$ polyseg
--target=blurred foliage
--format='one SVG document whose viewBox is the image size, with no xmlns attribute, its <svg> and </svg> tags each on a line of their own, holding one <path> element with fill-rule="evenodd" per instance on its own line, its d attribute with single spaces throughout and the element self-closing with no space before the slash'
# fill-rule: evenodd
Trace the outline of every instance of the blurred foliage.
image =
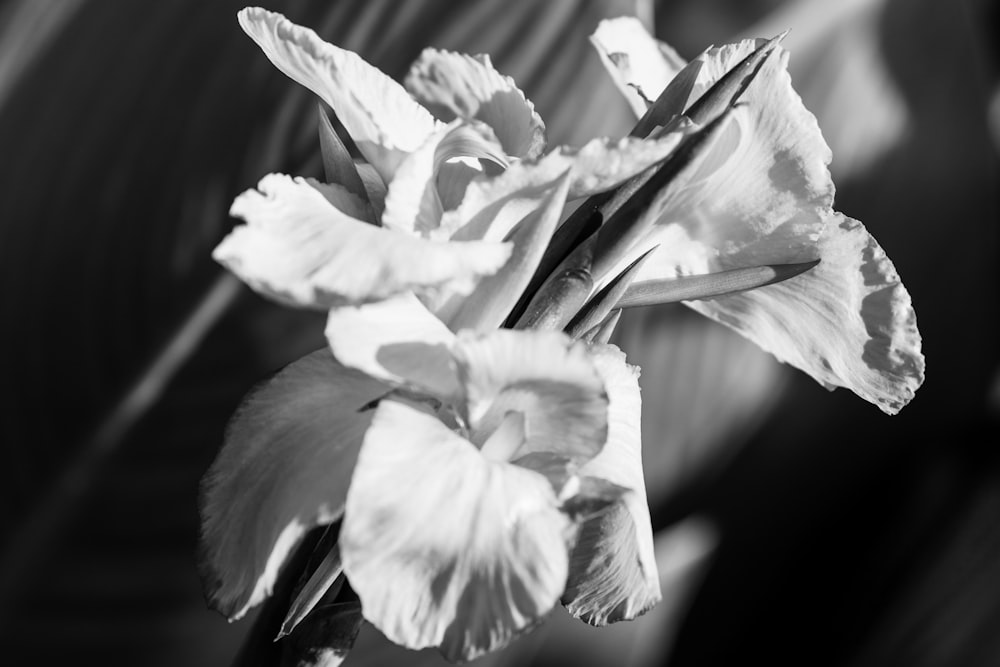
<svg viewBox="0 0 1000 667">
<path fill-rule="evenodd" d="M 692 514 L 711 518 L 720 539 L 704 580 L 672 578 L 663 612 L 602 632 L 558 619 L 484 664 L 591 663 L 665 664 L 675 634 L 672 664 L 988 665 L 1000 663 L 1000 568 L 997 406 L 987 401 L 998 370 L 997 153 L 986 127 L 987 98 L 997 83 L 996 9 L 986 1 L 852 0 L 850 12 L 816 1 L 660 0 L 655 6 L 656 34 L 688 57 L 741 34 L 774 33 L 774 22 L 793 19 L 792 77 L 834 144 L 839 209 L 864 221 L 892 257 L 914 299 L 929 365 L 928 381 L 910 407 L 891 419 L 844 391 L 829 394 L 726 331 L 680 308 L 630 313 L 616 337 L 643 368 L 645 456 L 655 524 L 665 530 Z M 243 393 L 273 370 L 322 343 L 322 318 L 270 305 L 245 290 L 227 290 L 209 251 L 231 225 L 226 213 L 232 197 L 269 171 L 319 174 L 314 100 L 274 70 L 234 23 L 241 2 L 11 1 L 0 5 L 0 305 L 4 309 L 1 437 L 6 475 L 0 494 L 0 640 L 4 656 L 55 663 L 218 665 L 234 656 L 251 622 L 230 626 L 204 606 L 194 566 L 198 479 L 220 446 L 222 427 Z M 309 2 L 264 2 L 399 78 L 424 45 L 488 53 L 536 102 L 554 144 L 627 131 L 630 117 L 585 40 L 600 17 L 632 11 L 631 2 Z M 203 304 L 209 303 L 207 336 L 166 375 L 155 362 Z M 367 630 L 352 664 L 390 664 L 403 656 Z M 168 385 L 137 384 L 153 368 Z M 686 533 L 663 530 L 661 542 Z"/>
</svg>

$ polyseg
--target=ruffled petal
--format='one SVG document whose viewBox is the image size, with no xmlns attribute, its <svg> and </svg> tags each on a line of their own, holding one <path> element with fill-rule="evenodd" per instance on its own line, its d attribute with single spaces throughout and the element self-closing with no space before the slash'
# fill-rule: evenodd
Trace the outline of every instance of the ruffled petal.
<svg viewBox="0 0 1000 667">
<path fill-rule="evenodd" d="M 483 335 L 461 332 L 453 351 L 465 400 L 461 406 L 473 443 L 481 445 L 494 433 L 509 413 L 518 413 L 524 417 L 525 439 L 514 448 L 484 447 L 482 453 L 495 460 L 507 460 L 545 472 L 558 487 L 575 468 L 594 457 L 606 442 L 609 398 L 585 344 L 574 341 L 562 333 L 500 330 Z"/>
<path fill-rule="evenodd" d="M 599 454 L 580 468 L 579 476 L 598 478 L 628 490 L 613 506 L 584 522 L 577 542 L 571 554 L 569 580 L 562 600 L 570 613 L 593 625 L 603 625 L 616 621 L 632 619 L 650 609 L 661 598 L 650 516 L 646 497 L 641 456 L 641 400 L 638 382 L 638 369 L 626 364 L 624 354 L 612 345 L 592 347 L 591 355 L 609 395 L 607 443 Z"/>
<path fill-rule="evenodd" d="M 755 290 L 711 300 L 687 303 L 696 310 L 734 329 L 780 359 L 800 369 L 829 388 L 844 386 L 889 414 L 895 414 L 911 400 L 924 379 L 924 359 L 920 351 L 921 341 L 910 297 L 885 253 L 860 222 L 834 213 L 816 247 L 822 259 L 818 267 L 787 281 Z"/>
<path fill-rule="evenodd" d="M 685 61 L 669 46 L 653 38 L 639 20 L 633 17 L 621 17 L 602 21 L 590 39 L 616 84 L 637 116 L 641 117 L 650 105 L 685 66 Z"/>
<path fill-rule="evenodd" d="M 474 126 L 461 121 L 456 121 L 430 136 L 420 147 L 401 162 L 393 180 L 389 184 L 384 203 L 383 224 L 387 228 L 427 237 L 439 225 L 444 208 L 437 186 L 438 175 L 449 161 L 458 158 L 480 158 L 498 162 L 505 167 L 507 163 L 498 144 L 488 127 L 478 124 Z"/>
<path fill-rule="evenodd" d="M 829 387 L 844 386 L 892 414 L 908 402 L 923 379 L 923 362 L 910 301 L 891 263 L 861 225 L 832 211 L 834 189 L 827 167 L 831 155 L 814 119 L 792 89 L 783 53 L 770 56 L 741 98 L 748 104 L 733 113 L 733 121 L 684 181 L 669 187 L 655 212 L 658 227 L 647 243 L 661 246 L 643 267 L 637 280 L 706 273 L 742 267 L 821 260 L 820 266 L 784 285 L 688 305 L 734 328 L 782 360 L 796 366 Z"/>
<path fill-rule="evenodd" d="M 362 408 L 389 390 L 385 385 L 337 363 L 326 349 L 297 360 L 248 396 L 228 426 L 224 446 L 202 482 L 202 533 L 200 546 L 203 572 L 210 603 L 233 621 L 270 594 L 279 570 L 303 535 L 314 526 L 330 523 L 340 518 L 358 451 L 374 412 Z"/>
<path fill-rule="evenodd" d="M 520 158 L 533 158 L 543 151 L 545 144 L 545 126 L 533 105 L 517 87 L 512 79 L 496 71 L 487 55 L 471 55 L 426 48 L 412 66 L 405 80 L 405 86 L 418 100 L 443 120 L 458 118 L 479 120 L 491 127 L 508 155 Z"/>
<path fill-rule="evenodd" d="M 332 107 L 364 157 L 375 166 L 385 181 L 389 181 L 401 159 L 408 153 L 418 148 L 439 124 L 429 112 L 412 99 L 403 87 L 354 53 L 325 42 L 312 30 L 293 23 L 280 14 L 255 7 L 239 11 L 239 23 L 278 69 L 297 82 L 311 90 Z"/>
<path fill-rule="evenodd" d="M 594 139 L 578 149 L 560 147 L 546 159 L 571 159 L 573 179 L 568 197 L 572 199 L 589 196 L 612 189 L 670 155 L 687 133 L 692 129 L 692 125 L 680 123 L 675 130 L 653 138 L 641 139 L 630 137 L 614 140 L 602 138 Z"/>
<path fill-rule="evenodd" d="M 401 386 L 425 392 L 442 400 L 451 400 L 459 395 L 459 385 L 451 350 L 455 340 L 454 334 L 439 320 L 410 292 L 379 302 L 358 307 L 337 308 L 330 311 L 325 332 L 334 356 L 342 363 L 395 386 Z"/>
<path fill-rule="evenodd" d="M 214 251 L 213 256 L 257 291 L 284 303 L 321 309 L 375 301 L 412 290 L 434 294 L 438 292 L 468 294 L 480 277 L 494 273 L 505 263 L 512 249 L 508 243 L 438 243 L 371 226 L 343 211 L 365 210 L 365 204 L 339 186 L 272 173 L 261 180 L 257 190 L 248 190 L 234 201 L 230 214 L 244 219 L 248 224 L 236 227 Z"/>
<path fill-rule="evenodd" d="M 682 125 L 678 130 L 654 139 L 644 140 L 629 137 L 617 140 L 602 138 L 592 140 L 580 148 L 560 146 L 535 162 L 514 162 L 502 175 L 478 177 L 469 184 L 461 204 L 453 211 L 446 212 L 433 238 L 449 238 L 455 240 L 504 240 L 522 219 L 538 206 L 539 196 L 567 173 L 569 178 L 566 200 L 571 200 L 611 189 L 667 157 L 690 129 Z"/>
<path fill-rule="evenodd" d="M 571 522 L 557 509 L 558 502 L 547 479 L 529 470 L 484 458 L 473 446 L 430 415 L 404 402 L 385 400 L 379 406 L 355 468 L 340 536 L 344 566 L 349 582 L 361 599 L 364 616 L 395 643 L 415 649 L 436 645 L 449 660 L 467 660 L 500 647 L 539 621 L 557 602 L 567 577 L 567 540 L 572 534 Z"/>
</svg>

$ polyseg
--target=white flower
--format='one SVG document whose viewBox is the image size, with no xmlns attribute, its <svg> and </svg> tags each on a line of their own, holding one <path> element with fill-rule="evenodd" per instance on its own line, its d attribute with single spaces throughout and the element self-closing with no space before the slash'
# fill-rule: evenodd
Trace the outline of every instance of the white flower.
<svg viewBox="0 0 1000 667">
<path fill-rule="evenodd" d="M 637 255 L 658 243 L 659 247 L 636 278 L 637 283 L 751 266 L 821 261 L 816 268 L 779 284 L 708 300 L 686 302 L 691 308 L 736 330 L 783 361 L 801 369 L 829 388 L 844 386 L 893 415 L 911 400 L 923 380 L 924 363 L 912 303 L 891 261 L 861 223 L 833 210 L 834 188 L 827 166 L 832 158 L 814 117 L 805 109 L 786 72 L 788 54 L 779 47 L 766 59 L 740 98 L 741 104 L 720 139 L 700 158 L 700 163 L 667 189 L 646 214 L 655 222 L 654 232 L 632 252 Z M 730 68 L 760 45 L 751 40 L 711 49 L 680 70 L 675 55 L 664 56 L 666 46 L 654 41 L 636 20 L 625 18 L 603 22 L 592 39 L 638 114 L 670 83 L 677 108 L 686 109 Z"/>
</svg>

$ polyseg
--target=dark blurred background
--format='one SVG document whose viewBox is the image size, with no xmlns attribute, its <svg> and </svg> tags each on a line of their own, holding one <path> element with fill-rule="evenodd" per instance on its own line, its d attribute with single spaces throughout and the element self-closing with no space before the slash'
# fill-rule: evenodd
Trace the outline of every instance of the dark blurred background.
<svg viewBox="0 0 1000 667">
<path fill-rule="evenodd" d="M 986 0 L 867 0 L 479 1 L 310 1 L 263 2 L 399 78 L 425 45 L 491 54 L 498 69 L 516 79 L 546 121 L 551 145 L 626 133 L 632 122 L 586 39 L 602 17 L 635 13 L 685 57 L 742 36 L 771 36 L 788 27 L 793 80 L 833 147 L 838 209 L 865 222 L 893 260 L 912 296 L 927 356 L 927 381 L 910 406 L 892 419 L 844 390 L 829 393 L 729 332 L 680 307 L 628 313 L 615 339 L 643 369 L 644 453 L 665 596 L 661 608 L 633 623 L 593 631 L 558 611 L 542 629 L 482 664 L 706 665 L 727 664 L 973 666 L 1000 665 L 1000 407 L 997 148 L 1000 143 L 998 8 Z M 322 343 L 322 317 L 270 305 L 238 284 L 210 260 L 210 251 L 232 225 L 226 213 L 233 197 L 269 171 L 319 175 L 315 99 L 272 67 L 234 21 L 242 1 L 8 0 L 0 4 L 0 345 L 0 439 L 0 663 L 224 666 L 234 657 L 252 622 L 230 625 L 204 605 L 195 568 L 198 480 L 216 454 L 226 420 L 249 386 Z M 434 653 L 394 650 L 368 627 L 347 665 L 435 664 Z"/>
</svg>

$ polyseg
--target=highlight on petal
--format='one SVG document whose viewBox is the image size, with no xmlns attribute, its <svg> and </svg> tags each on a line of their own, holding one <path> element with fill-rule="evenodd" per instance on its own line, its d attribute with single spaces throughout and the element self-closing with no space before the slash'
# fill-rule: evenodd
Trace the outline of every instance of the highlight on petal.
<svg viewBox="0 0 1000 667">
<path fill-rule="evenodd" d="M 244 219 L 248 224 L 236 227 L 215 250 L 212 256 L 260 293 L 287 304 L 321 309 L 375 301 L 412 290 L 434 294 L 439 292 L 468 294 L 480 277 L 494 273 L 505 263 L 512 251 L 508 243 L 441 243 L 409 236 L 369 225 L 341 210 L 345 208 L 355 213 L 366 205 L 339 186 L 272 173 L 261 180 L 257 190 L 248 190 L 234 201 L 230 214 Z"/>
<path fill-rule="evenodd" d="M 438 124 L 429 112 L 412 99 L 403 87 L 354 53 L 325 42 L 312 30 L 293 23 L 280 14 L 251 6 L 239 12 L 238 17 L 241 26 L 277 68 L 295 81 L 311 90 L 332 107 L 362 154 L 379 172 L 384 180 L 389 181 L 402 157 L 420 146 L 427 137 L 437 129 Z"/>
<path fill-rule="evenodd" d="M 605 443 L 608 429 L 608 395 L 585 344 L 574 341 L 562 333 L 499 330 L 482 336 L 461 331 L 453 351 L 465 401 L 461 406 L 473 443 L 481 446 L 495 432 L 510 412 L 523 415 L 525 438 L 515 449 L 502 451 L 483 448 L 483 453 L 494 460 L 506 460 L 544 471 L 558 487 L 574 469 L 597 455 Z"/>
<path fill-rule="evenodd" d="M 817 267 L 790 280 L 760 289 L 711 300 L 687 303 L 690 307 L 736 330 L 783 361 L 802 370 L 829 388 L 844 386 L 889 414 L 895 414 L 911 400 L 924 379 L 924 360 L 920 350 L 921 341 L 909 295 L 885 253 L 860 222 L 834 212 L 817 244 L 822 260 Z"/>
<path fill-rule="evenodd" d="M 357 454 L 373 413 L 360 409 L 389 390 L 384 384 L 338 364 L 327 350 L 320 350 L 291 364 L 249 395 L 228 426 L 224 446 L 203 480 L 201 505 L 202 527 L 200 547 L 203 575 L 211 604 L 233 621 L 270 594 L 279 570 L 303 535 L 314 526 L 331 523 L 340 517 Z"/>
<path fill-rule="evenodd" d="M 533 471 L 483 457 L 476 448 L 432 416 L 402 401 L 386 400 L 379 405 L 361 451 L 350 488 L 340 540 L 345 572 L 351 585 L 361 599 L 364 616 L 394 642 L 415 649 L 437 645 L 448 660 L 468 660 L 501 647 L 539 621 L 557 602 L 567 577 L 567 540 L 572 537 L 572 523 L 558 510 L 558 502 L 548 481 Z"/>
<path fill-rule="evenodd" d="M 660 94 L 667 85 L 684 67 L 686 63 L 671 47 L 653 38 L 639 20 L 633 17 L 621 17 L 601 21 L 591 40 L 612 77 L 637 116 L 641 117 L 649 106 Z"/>
<path fill-rule="evenodd" d="M 441 119 L 447 121 L 457 118 L 481 121 L 493 129 L 507 155 L 522 158 L 534 158 L 545 148 L 545 126 L 533 105 L 517 87 L 512 79 L 496 71 L 488 55 L 480 54 L 474 56 L 429 48 L 424 50 L 412 66 L 404 84 L 414 97 L 435 113 Z"/>
<path fill-rule="evenodd" d="M 584 522 L 578 540 L 571 553 L 569 579 L 562 600 L 570 613 L 593 625 L 601 625 L 635 618 L 655 605 L 661 597 L 651 524 L 644 483 L 641 455 L 641 400 L 638 382 L 638 369 L 627 364 L 623 353 L 612 345 L 596 345 L 591 348 L 591 355 L 607 390 L 609 398 L 607 443 L 596 457 L 582 466 L 578 473 L 582 478 L 592 477 L 628 489 L 611 507 Z"/>
<path fill-rule="evenodd" d="M 460 394 L 457 373 L 451 350 L 455 340 L 455 335 L 411 293 L 406 293 L 373 304 L 332 309 L 329 314 L 325 333 L 334 356 L 343 364 L 393 385 L 419 390 L 441 400 L 452 400 Z"/>
</svg>

